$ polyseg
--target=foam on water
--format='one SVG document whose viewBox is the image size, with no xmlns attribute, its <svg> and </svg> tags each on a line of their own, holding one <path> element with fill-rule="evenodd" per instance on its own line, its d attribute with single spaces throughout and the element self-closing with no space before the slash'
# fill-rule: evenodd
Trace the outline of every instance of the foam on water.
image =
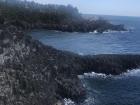
<svg viewBox="0 0 140 105">
<path fill-rule="evenodd" d="M 78 104 L 78 105 L 88 105 L 93 105 L 95 102 L 94 98 L 90 97 L 89 97 L 86 99 L 85 100 L 83 103 Z M 76 102 L 74 102 L 70 99 L 66 99 L 65 97 L 64 101 L 64 105 L 73 105 L 77 105 L 77 104 L 74 103 Z"/>
<path fill-rule="evenodd" d="M 134 29 L 129 29 L 126 31 L 120 31 L 108 30 L 103 32 L 102 34 L 106 34 L 119 33 L 126 33 L 132 31 Z M 96 30 L 92 32 L 89 32 L 89 34 L 101 34 Z"/>
<path fill-rule="evenodd" d="M 85 54 L 81 52 L 77 53 L 82 56 Z"/>
<path fill-rule="evenodd" d="M 91 97 L 88 98 L 82 103 L 79 105 L 94 105 L 95 103 L 95 99 Z"/>
<path fill-rule="evenodd" d="M 134 70 L 129 70 L 125 73 L 124 73 L 119 76 L 132 77 L 140 77 L 140 69 L 132 69 Z"/>
<path fill-rule="evenodd" d="M 64 105 L 77 105 L 70 99 L 65 98 L 64 101 Z"/>
<path fill-rule="evenodd" d="M 37 39 L 43 42 L 44 44 L 52 46 L 55 48 L 62 50 L 70 51 L 76 53 L 80 55 L 88 55 L 109 54 L 125 54 L 127 53 L 140 54 L 140 40 L 139 42 L 140 36 L 139 37 L 140 31 L 140 19 L 124 17 L 107 17 L 108 19 L 114 23 L 119 24 L 124 24 L 128 30 L 129 31 L 123 31 L 117 32 L 108 30 L 108 31 L 103 33 L 100 35 L 97 31 L 86 33 L 71 33 L 65 32 L 43 31 L 36 31 L 30 34 L 31 35 L 32 35 L 34 39 Z M 84 87 L 86 87 L 88 92 L 89 92 L 88 97 L 83 104 L 79 104 L 82 105 L 140 105 L 140 85 L 139 87 L 140 81 L 140 69 L 135 69 L 133 70 L 128 70 L 127 72 L 117 76 L 111 75 L 104 75 L 106 74 L 91 72 L 93 73 L 85 73 L 84 75 L 80 75 L 79 77 L 83 83 Z M 64 101 L 65 105 L 76 105 L 72 100 L 68 99 L 64 99 Z"/>
<path fill-rule="evenodd" d="M 116 76 L 112 75 L 108 75 L 101 73 L 97 73 L 93 72 L 89 73 L 84 73 L 84 75 L 83 76 L 79 76 L 79 78 L 112 78 L 116 79 L 119 78 L 117 79 L 121 78 L 132 77 L 140 77 L 140 69 L 132 69 L 134 70 L 129 70 L 126 72 Z"/>
<path fill-rule="evenodd" d="M 125 33 L 130 32 L 129 28 L 127 31 L 118 31 L 108 30 L 104 32 L 103 33 L 103 34 L 114 33 Z"/>
<path fill-rule="evenodd" d="M 86 100 L 88 101 L 87 102 L 81 105 L 118 105 L 119 101 L 121 103 L 120 105 L 128 105 L 129 101 L 130 103 L 130 105 L 140 105 L 136 103 L 139 102 L 140 102 L 139 99 L 140 94 L 139 93 L 139 85 L 138 85 L 140 82 L 138 81 L 140 77 L 140 69 L 131 69 L 133 70 L 129 70 L 126 72 L 116 76 L 112 75 L 106 75 L 106 74 L 91 72 L 93 73 L 84 73 L 84 75 L 80 76 L 79 76 L 83 82 L 89 93 L 90 98 Z M 111 104 L 111 102 L 113 103 L 115 104 Z M 105 104 L 102 103 L 106 102 L 105 103 Z M 118 98 L 121 97 L 123 98 Z M 117 99 L 119 100 L 116 100 Z"/>
<path fill-rule="evenodd" d="M 95 78 L 100 77 L 104 78 L 108 77 L 106 74 L 100 73 L 90 72 L 92 73 L 84 73 L 84 77 L 92 78 L 93 77 L 97 77 Z"/>
</svg>

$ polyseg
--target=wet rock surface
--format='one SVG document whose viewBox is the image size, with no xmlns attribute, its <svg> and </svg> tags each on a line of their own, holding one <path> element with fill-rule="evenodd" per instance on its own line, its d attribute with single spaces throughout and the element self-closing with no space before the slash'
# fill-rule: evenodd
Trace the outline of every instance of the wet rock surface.
<svg viewBox="0 0 140 105">
<path fill-rule="evenodd" d="M 13 26 L 9 26 L 9 27 L 1 29 L 0 38 L 0 105 L 63 105 L 63 98 L 69 98 L 78 103 L 83 101 L 86 97 L 86 91 L 80 80 L 77 76 L 82 74 L 86 72 L 90 72 L 94 71 L 98 73 L 112 74 L 116 75 L 121 73 L 127 71 L 127 69 L 138 68 L 140 65 L 140 55 L 107 55 L 85 56 L 81 56 L 73 53 L 57 50 L 49 46 L 44 45 L 38 41 L 33 40 L 30 36 L 25 35 L 24 33 Z"/>
</svg>

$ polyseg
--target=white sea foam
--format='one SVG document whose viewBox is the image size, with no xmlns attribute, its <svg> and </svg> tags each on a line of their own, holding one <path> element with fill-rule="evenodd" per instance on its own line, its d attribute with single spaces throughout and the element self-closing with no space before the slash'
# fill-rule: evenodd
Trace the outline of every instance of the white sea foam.
<svg viewBox="0 0 140 105">
<path fill-rule="evenodd" d="M 77 53 L 82 56 L 85 54 L 81 52 Z"/>
<path fill-rule="evenodd" d="M 119 76 L 132 77 L 140 77 L 140 69 L 132 69 L 134 70 L 129 70 L 125 73 L 124 73 Z"/>
<path fill-rule="evenodd" d="M 70 99 L 65 98 L 64 101 L 64 105 L 77 105 Z"/>
<path fill-rule="evenodd" d="M 103 33 L 103 34 L 116 33 L 126 33 L 131 31 L 127 30 L 129 31 L 116 31 L 112 30 L 108 30 L 104 32 Z"/>
<path fill-rule="evenodd" d="M 130 32 L 130 29 L 126 30 L 128 31 L 121 31 L 109 30 L 103 32 L 102 34 L 108 34 L 111 33 L 109 34 L 114 33 L 125 33 Z M 100 33 L 96 30 L 92 32 L 88 32 L 91 34 L 96 34 Z M 132 30 L 131 29 L 131 31 L 132 31 Z"/>
<path fill-rule="evenodd" d="M 99 33 L 96 29 L 95 31 L 89 32 L 91 34 L 98 34 Z"/>
<path fill-rule="evenodd" d="M 116 76 L 112 75 L 108 75 L 101 73 L 97 73 L 93 72 L 89 73 L 83 73 L 85 74 L 81 76 L 80 74 L 79 78 L 115 78 L 115 79 L 129 77 L 140 77 L 140 69 L 132 69 L 134 70 L 129 70 L 126 72 Z"/>
<path fill-rule="evenodd" d="M 99 32 L 96 30 L 93 32 L 96 34 Z"/>
<path fill-rule="evenodd" d="M 55 30 L 54 31 L 54 32 L 58 33 L 63 31 Z"/>
<path fill-rule="evenodd" d="M 108 79 L 108 78 L 113 79 L 121 79 L 131 77 L 140 77 L 140 69 L 132 69 L 134 70 L 129 70 L 125 73 L 121 73 L 123 74 L 117 76 L 111 75 L 106 75 L 106 74 L 91 72 L 93 73 L 84 73 L 84 75 L 81 75 L 77 76 L 81 79 L 86 78 L 95 78 Z M 94 105 L 95 101 L 95 99 L 90 97 L 88 98 L 82 103 L 79 105 Z M 64 99 L 64 104 L 67 105 L 77 105 L 70 99 Z M 91 91 L 94 91 L 95 93 L 99 93 L 99 91 L 93 90 Z"/>
<path fill-rule="evenodd" d="M 84 77 L 92 78 L 93 77 L 99 77 L 106 78 L 108 76 L 106 74 L 100 73 L 90 72 L 92 73 L 84 73 Z"/>
<path fill-rule="evenodd" d="M 95 103 L 95 99 L 90 97 L 88 98 L 82 103 L 79 105 L 94 105 Z"/>
<path fill-rule="evenodd" d="M 79 104 L 81 105 L 93 105 L 95 102 L 94 98 L 88 97 L 90 98 L 88 98 L 82 103 Z M 65 97 L 64 101 L 64 105 L 78 105 L 76 104 L 70 99 L 66 99 Z"/>
</svg>

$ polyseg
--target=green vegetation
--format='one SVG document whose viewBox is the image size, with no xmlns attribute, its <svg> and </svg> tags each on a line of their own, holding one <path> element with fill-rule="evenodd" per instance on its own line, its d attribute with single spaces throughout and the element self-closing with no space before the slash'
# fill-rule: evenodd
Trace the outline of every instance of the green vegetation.
<svg viewBox="0 0 140 105">
<path fill-rule="evenodd" d="M 108 21 L 101 19 L 103 20 L 88 20 L 83 18 L 79 12 L 77 8 L 73 7 L 70 5 L 66 6 L 62 5 L 54 5 L 46 4 L 48 5 L 39 4 L 34 2 L 15 0 L 1 0 L 0 3 L 0 23 L 3 24 L 12 24 L 22 28 L 23 29 L 39 28 L 43 28 L 53 30 L 58 30 L 71 32 L 75 31 L 80 32 L 88 32 L 97 30 L 97 31 L 101 33 L 108 30 L 124 31 L 125 30 L 123 25 L 113 25 L 108 22 Z"/>
<path fill-rule="evenodd" d="M 3 1 L 0 1 L 0 6 L 1 16 L 5 18 L 5 19 L 25 21 L 31 23 L 37 22 L 50 23 L 59 23 L 67 21 L 72 21 L 73 19 L 77 19 L 81 18 L 81 16 L 78 11 L 77 8 L 75 8 L 70 5 L 66 6 L 60 5 L 53 5 L 47 4 L 49 5 L 44 5 L 33 2 L 22 1 L 16 0 L 7 0 Z"/>
</svg>

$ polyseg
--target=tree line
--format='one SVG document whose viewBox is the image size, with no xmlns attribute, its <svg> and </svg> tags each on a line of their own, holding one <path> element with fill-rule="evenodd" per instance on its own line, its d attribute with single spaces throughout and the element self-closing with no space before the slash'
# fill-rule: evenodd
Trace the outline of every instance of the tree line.
<svg viewBox="0 0 140 105">
<path fill-rule="evenodd" d="M 16 20 L 25 21 L 31 23 L 37 22 L 50 23 L 62 23 L 67 21 L 71 21 L 77 19 L 77 20 L 81 18 L 81 16 L 77 8 L 73 7 L 70 5 L 65 6 L 63 5 L 59 5 L 47 4 L 45 5 L 36 3 L 32 1 L 33 2 L 31 2 L 24 0 L 25 1 L 17 0 L 1 0 L 0 3 L 0 15 L 1 21 L 3 17 L 3 19 L 12 20 Z"/>
<path fill-rule="evenodd" d="M 32 27 L 32 24 L 34 28 L 36 23 L 39 26 L 43 24 L 45 24 L 46 25 L 42 27 L 44 27 L 47 29 L 56 30 L 67 31 L 71 32 L 75 31 L 80 32 L 86 32 L 95 31 L 95 30 L 101 33 L 107 30 L 114 30 L 118 31 L 125 30 L 124 26 L 122 25 L 114 25 L 103 19 L 93 20 L 89 20 L 82 17 L 77 8 L 70 5 L 65 6 L 63 5 L 45 4 L 41 4 L 33 2 L 34 1 L 30 2 L 25 0 L 0 0 L 0 23 L 12 22 L 18 26 L 23 26 L 26 30 L 29 23 L 29 27 Z"/>
</svg>

